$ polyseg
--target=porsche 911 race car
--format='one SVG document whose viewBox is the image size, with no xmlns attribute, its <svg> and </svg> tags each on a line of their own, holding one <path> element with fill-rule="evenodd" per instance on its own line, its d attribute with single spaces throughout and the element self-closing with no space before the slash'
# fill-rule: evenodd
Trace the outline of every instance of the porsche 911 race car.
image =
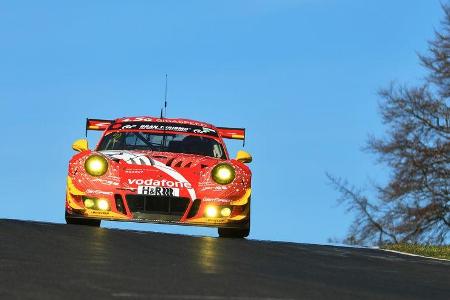
<svg viewBox="0 0 450 300">
<path fill-rule="evenodd" d="M 79 152 L 70 159 L 67 181 L 65 215 L 67 224 L 100 226 L 101 220 L 130 221 L 218 227 L 220 237 L 246 237 L 250 232 L 251 170 L 244 164 L 252 162 L 252 157 L 245 151 L 239 150 L 235 159 L 230 158 L 223 139 L 245 139 L 245 129 L 217 127 L 210 124 L 191 120 L 147 117 L 131 117 L 109 120 L 87 119 L 86 130 L 99 130 L 104 132 L 94 151 L 89 149 L 87 139 L 81 139 L 74 142 L 72 146 L 74 150 Z"/>
</svg>

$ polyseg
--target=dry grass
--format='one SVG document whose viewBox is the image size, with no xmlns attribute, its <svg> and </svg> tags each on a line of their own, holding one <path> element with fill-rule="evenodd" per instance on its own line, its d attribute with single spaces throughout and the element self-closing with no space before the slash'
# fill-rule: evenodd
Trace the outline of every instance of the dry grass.
<svg viewBox="0 0 450 300">
<path fill-rule="evenodd" d="M 390 245 L 385 245 L 381 247 L 382 249 L 393 250 L 413 254 L 436 258 L 446 259 L 450 260 L 450 245 L 437 246 L 431 245 L 406 244 L 388 244 Z"/>
</svg>

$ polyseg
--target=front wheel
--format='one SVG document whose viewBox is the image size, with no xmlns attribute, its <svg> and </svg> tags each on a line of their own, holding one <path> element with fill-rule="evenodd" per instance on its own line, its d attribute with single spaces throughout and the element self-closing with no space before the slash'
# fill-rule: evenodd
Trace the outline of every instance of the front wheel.
<svg viewBox="0 0 450 300">
<path fill-rule="evenodd" d="M 246 227 L 248 228 L 218 228 L 218 231 L 219 237 L 226 238 L 244 238 L 248 236 L 250 232 L 250 227 Z"/>
<path fill-rule="evenodd" d="M 94 219 L 76 218 L 72 217 L 66 212 L 65 216 L 66 224 L 75 225 L 80 225 L 96 227 L 100 227 L 101 221 L 101 220 Z"/>
</svg>

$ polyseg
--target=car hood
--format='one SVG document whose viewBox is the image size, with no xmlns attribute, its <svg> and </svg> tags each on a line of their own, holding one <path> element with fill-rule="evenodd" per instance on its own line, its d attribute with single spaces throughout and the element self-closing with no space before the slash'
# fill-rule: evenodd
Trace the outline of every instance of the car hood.
<svg viewBox="0 0 450 300">
<path fill-rule="evenodd" d="M 117 162 L 122 161 L 127 164 L 134 165 L 151 166 L 160 165 L 162 164 L 168 167 L 175 168 L 180 168 L 201 169 L 213 166 L 222 160 L 217 158 L 216 158 L 190 154 L 165 152 L 145 151 L 117 150 L 110 150 L 106 151 L 100 151 L 98 152 Z"/>
<path fill-rule="evenodd" d="M 115 173 L 119 182 L 119 186 L 123 189 L 135 191 L 141 185 L 158 185 L 164 187 L 179 187 L 188 192 L 191 199 L 196 199 L 199 183 L 209 179 L 209 173 L 212 167 L 222 160 L 220 159 L 196 155 L 177 153 L 146 151 L 118 151 L 97 151 L 117 163 L 119 167 Z"/>
</svg>

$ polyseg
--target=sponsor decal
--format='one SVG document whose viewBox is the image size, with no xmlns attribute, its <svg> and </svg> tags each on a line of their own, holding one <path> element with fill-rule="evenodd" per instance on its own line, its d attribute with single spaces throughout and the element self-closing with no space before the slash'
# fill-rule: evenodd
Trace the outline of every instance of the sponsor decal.
<svg viewBox="0 0 450 300">
<path fill-rule="evenodd" d="M 192 186 L 189 182 L 185 181 L 184 182 L 178 181 L 165 180 L 165 179 L 161 180 L 149 179 L 128 179 L 128 184 L 133 185 L 137 185 L 142 186 L 140 185 L 151 186 L 161 187 L 176 188 L 185 188 L 190 189 L 193 187 Z"/>
<path fill-rule="evenodd" d="M 177 188 L 170 188 L 155 186 L 138 186 L 138 194 L 148 195 L 159 196 L 175 197 L 179 197 L 179 189 Z"/>
<path fill-rule="evenodd" d="M 87 214 L 100 215 L 107 215 L 110 213 L 107 211 L 102 211 L 92 210 L 88 210 L 89 213 Z"/>
<path fill-rule="evenodd" d="M 110 195 L 114 194 L 112 192 L 108 192 L 99 190 L 88 189 L 87 188 L 86 193 L 93 194 L 97 194 Z"/>
<path fill-rule="evenodd" d="M 206 218 L 206 223 L 226 223 L 227 221 L 226 219 L 214 218 Z"/>
<path fill-rule="evenodd" d="M 134 129 L 138 126 L 136 125 L 124 125 L 120 128 L 123 129 Z"/>
<path fill-rule="evenodd" d="M 126 118 L 118 121 L 121 122 L 150 122 L 163 123 L 161 122 L 168 123 L 183 124 L 188 125 L 199 126 L 204 127 L 208 125 L 208 124 L 201 122 L 193 121 L 189 120 L 175 119 L 176 120 L 170 119 L 153 118 L 149 117 L 134 117 L 130 118 Z"/>
<path fill-rule="evenodd" d="M 132 121 L 134 122 L 119 123 L 112 125 L 109 129 L 122 130 L 146 130 L 167 131 L 187 133 L 194 133 L 207 135 L 214 136 L 218 136 L 216 130 L 203 126 L 189 124 L 177 123 L 168 124 L 168 122 L 154 122 L 148 123 L 140 122 Z"/>
<path fill-rule="evenodd" d="M 199 190 L 204 191 L 225 191 L 229 189 L 229 187 L 225 186 L 204 186 Z"/>
<path fill-rule="evenodd" d="M 184 177 L 184 176 L 172 168 L 167 166 L 161 162 L 155 160 L 154 163 L 154 167 L 160 170 L 179 182 L 186 184 L 184 185 L 188 184 L 191 188 L 187 188 L 189 194 L 192 200 L 196 199 L 196 194 L 190 183 Z"/>
<path fill-rule="evenodd" d="M 140 125 L 139 128 L 141 130 L 164 130 L 171 131 L 186 132 L 190 131 L 188 127 L 174 126 L 165 125 L 167 126 L 162 125 L 148 124 L 143 124 L 145 125 Z"/>
<path fill-rule="evenodd" d="M 113 159 L 117 159 L 122 160 L 129 164 L 144 165 L 153 165 L 153 161 L 143 154 L 139 154 L 139 155 L 125 151 L 109 150 L 106 151 L 98 151 L 101 153 L 108 156 Z"/>
<path fill-rule="evenodd" d="M 134 170 L 126 169 L 125 172 L 129 174 L 140 174 L 144 173 L 144 170 Z"/>
<path fill-rule="evenodd" d="M 224 203 L 228 203 L 232 200 L 227 199 L 213 198 L 205 198 L 201 201 L 206 202 Z"/>
<path fill-rule="evenodd" d="M 148 118 L 138 117 L 134 117 L 132 118 L 127 118 L 122 120 L 122 122 L 139 122 L 141 121 L 150 122 L 154 120 L 154 118 Z"/>
<path fill-rule="evenodd" d="M 94 182 L 98 182 L 102 184 L 107 185 L 118 186 L 119 184 L 119 182 L 115 182 L 110 180 L 98 178 L 94 179 L 91 180 Z"/>
<path fill-rule="evenodd" d="M 194 129 L 193 131 L 194 133 L 205 134 L 212 133 L 216 133 L 216 131 L 212 129 L 205 127 L 201 128 L 203 129 Z"/>
</svg>

